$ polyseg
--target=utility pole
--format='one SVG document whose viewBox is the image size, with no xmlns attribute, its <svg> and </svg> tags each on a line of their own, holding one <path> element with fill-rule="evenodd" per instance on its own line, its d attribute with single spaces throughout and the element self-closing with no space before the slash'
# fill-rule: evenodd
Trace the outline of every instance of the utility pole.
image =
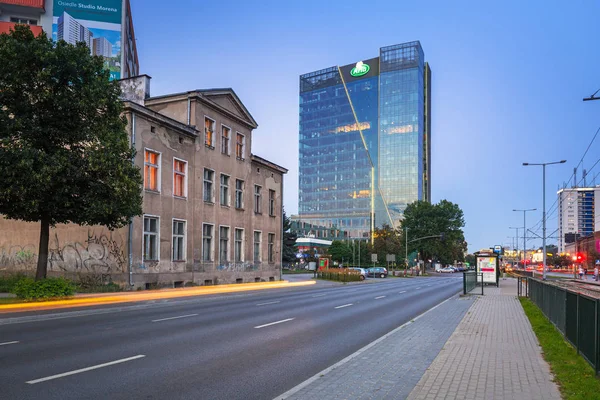
<svg viewBox="0 0 600 400">
<path fill-rule="evenodd" d="M 519 236 L 518 234 L 520 227 L 509 227 L 509 229 L 515 229 L 516 231 L 516 238 L 515 242 L 516 248 L 517 266 L 518 268 L 519 260 L 519 253 L 518 246 Z M 523 267 L 525 268 L 525 262 Z"/>
<path fill-rule="evenodd" d="M 546 268 L 547 270 L 546 259 L 547 256 L 546 251 L 546 221 L 545 192 L 545 179 L 546 175 L 545 171 L 547 165 L 559 164 L 566 163 L 566 160 L 559 161 L 547 163 L 523 163 L 523 166 L 543 166 L 543 274 L 542 279 L 546 281 Z"/>
<path fill-rule="evenodd" d="M 523 239 L 524 261 L 526 258 L 526 235 L 527 237 L 526 231 L 527 233 L 526 226 L 526 212 L 532 211 L 536 211 L 537 209 L 535 208 L 533 209 L 513 209 L 514 212 L 523 212 L 524 219 L 523 234 Z"/>
</svg>

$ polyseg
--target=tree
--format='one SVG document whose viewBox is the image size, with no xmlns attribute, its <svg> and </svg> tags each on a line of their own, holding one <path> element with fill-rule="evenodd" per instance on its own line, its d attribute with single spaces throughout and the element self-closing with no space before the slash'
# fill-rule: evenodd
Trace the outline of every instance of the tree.
<svg viewBox="0 0 600 400">
<path fill-rule="evenodd" d="M 393 228 L 386 224 L 381 227 L 374 230 L 374 237 L 372 249 L 372 253 L 376 253 L 378 257 L 378 264 L 383 266 L 387 265 L 386 255 L 391 254 L 396 256 L 402 253 L 400 251 L 402 247 L 400 235 Z"/>
<path fill-rule="evenodd" d="M 295 244 L 297 237 L 296 233 L 291 231 L 291 220 L 286 214 L 284 209 L 283 214 L 283 251 L 282 256 L 283 262 L 290 263 L 296 261 L 296 253 Z"/>
<path fill-rule="evenodd" d="M 81 42 L 74 46 L 62 41 L 55 43 L 43 33 L 37 37 L 25 26 L 18 26 L 8 34 L 0 34 L 0 136 L 0 213 L 8 218 L 40 223 L 40 240 L 36 279 L 46 278 L 48 255 L 49 227 L 59 223 L 74 223 L 82 225 L 102 225 L 114 229 L 124 226 L 134 217 L 142 214 L 141 173 L 132 163 L 135 153 L 129 144 L 125 129 L 126 121 L 122 116 L 121 90 L 118 83 L 109 81 L 109 72 L 104 69 L 102 57 L 91 56 L 89 48 Z"/>
<path fill-rule="evenodd" d="M 332 261 L 348 263 L 352 260 L 352 249 L 345 241 L 334 240 L 328 249 L 328 253 L 331 257 Z"/>
<path fill-rule="evenodd" d="M 436 259 L 445 264 L 453 263 L 454 260 L 463 261 L 467 246 L 462 229 L 464 225 L 464 215 L 459 206 L 445 199 L 436 204 L 431 204 L 424 201 L 417 201 L 408 205 L 404 212 L 404 217 L 401 227 L 402 232 L 408 227 L 408 252 L 418 250 L 422 259 Z M 438 236 L 443 234 L 443 240 L 436 238 L 425 239 L 410 243 L 411 240 L 432 236 Z M 403 239 L 401 245 L 403 251 L 405 242 Z"/>
</svg>

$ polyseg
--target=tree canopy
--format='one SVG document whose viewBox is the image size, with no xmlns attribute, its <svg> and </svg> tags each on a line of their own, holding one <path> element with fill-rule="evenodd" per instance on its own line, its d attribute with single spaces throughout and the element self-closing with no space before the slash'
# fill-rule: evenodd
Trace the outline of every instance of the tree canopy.
<svg viewBox="0 0 600 400">
<path fill-rule="evenodd" d="M 408 252 L 419 250 L 422 259 L 435 259 L 447 264 L 455 261 L 463 261 L 467 246 L 462 229 L 465 225 L 463 212 L 458 205 L 446 200 L 443 200 L 436 204 L 432 204 L 424 201 L 419 201 L 409 204 L 405 210 L 401 227 L 402 233 L 408 227 Z M 410 243 L 414 239 L 444 234 L 444 239 L 425 239 Z M 401 244 L 404 250 L 404 239 Z"/>
<path fill-rule="evenodd" d="M 84 44 L 71 45 L 63 41 L 54 42 L 43 33 L 36 38 L 27 26 L 18 25 L 8 34 L 0 34 L 0 136 L 0 213 L 8 218 L 41 223 L 40 245 L 36 279 L 46 277 L 49 227 L 59 223 L 74 223 L 84 225 L 100 224 L 112 229 L 126 225 L 132 217 L 141 214 L 141 173 L 132 163 L 134 151 L 129 144 L 125 129 L 126 121 L 122 116 L 122 103 L 119 99 L 121 93 L 119 83 L 109 81 L 109 72 L 105 70 L 102 57 L 91 56 L 89 48 Z"/>
</svg>

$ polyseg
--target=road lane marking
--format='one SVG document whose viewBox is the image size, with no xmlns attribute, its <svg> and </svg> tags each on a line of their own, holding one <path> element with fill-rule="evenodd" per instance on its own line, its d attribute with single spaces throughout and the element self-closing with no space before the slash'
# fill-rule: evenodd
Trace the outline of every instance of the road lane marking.
<svg viewBox="0 0 600 400">
<path fill-rule="evenodd" d="M 333 308 L 337 309 L 343 308 L 354 305 L 351 303 L 343 305 L 335 307 Z"/>
<path fill-rule="evenodd" d="M 418 287 L 414 290 L 418 290 L 422 288 L 421 287 Z"/>
<path fill-rule="evenodd" d="M 256 306 L 260 306 L 272 304 L 280 303 L 280 301 L 270 301 L 272 302 L 268 302 L 260 303 L 256 304 Z"/>
<path fill-rule="evenodd" d="M 401 291 L 397 293 L 400 293 L 398 294 L 406 293 L 406 291 Z"/>
<path fill-rule="evenodd" d="M 6 345 L 15 344 L 19 343 L 19 341 L 12 341 L 8 342 L 0 343 L 0 346 Z"/>
<path fill-rule="evenodd" d="M 28 384 L 35 384 L 64 377 L 85 372 L 105 367 L 126 362 L 145 357 L 145 355 L 139 355 L 131 357 L 122 359 L 110 362 L 89 367 L 59 374 L 46 377 L 25 382 Z"/>
<path fill-rule="evenodd" d="M 262 325 L 256 326 L 253 328 L 258 329 L 265 327 L 282 323 L 287 322 L 295 319 L 293 318 L 290 318 L 286 319 L 270 323 Z"/>
<path fill-rule="evenodd" d="M 159 322 L 164 321 L 177 319 L 189 317 L 196 316 L 199 314 L 191 314 L 187 315 L 179 316 L 166 318 L 154 320 L 150 321 L 152 322 Z"/>
<path fill-rule="evenodd" d="M 379 296 L 374 299 L 380 299 L 385 297 L 387 296 Z"/>
<path fill-rule="evenodd" d="M 314 298 L 315 297 L 320 297 L 328 295 L 326 294 L 320 294 L 316 295 L 310 296 Z"/>
</svg>

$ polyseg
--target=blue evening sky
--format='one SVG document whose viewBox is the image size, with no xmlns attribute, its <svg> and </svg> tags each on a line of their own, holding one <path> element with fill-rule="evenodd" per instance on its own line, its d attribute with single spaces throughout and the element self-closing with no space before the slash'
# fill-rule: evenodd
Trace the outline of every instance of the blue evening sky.
<svg viewBox="0 0 600 400">
<path fill-rule="evenodd" d="M 201 88 L 232 87 L 258 122 L 259 128 L 254 133 L 253 152 L 290 169 L 285 182 L 285 207 L 289 215 L 297 212 L 298 164 L 298 75 L 334 65 L 343 65 L 378 56 L 379 47 L 419 39 L 432 69 L 432 200 L 446 199 L 456 203 L 465 211 L 465 233 L 470 252 L 498 244 L 512 244 L 510 226 L 523 226 L 522 213 L 513 212 L 512 208 L 538 208 L 538 212 L 528 213 L 528 227 L 542 220 L 542 167 L 523 167 L 521 162 L 544 162 L 567 159 L 567 164 L 547 167 L 547 209 L 555 203 L 557 186 L 568 180 L 600 124 L 600 102 L 581 101 L 600 88 L 600 52 L 598 46 L 600 2 L 592 0 L 571 1 L 451 1 L 345 0 L 263 1 L 131 0 L 142 73 L 152 76 L 152 95 L 158 95 Z M 584 159 L 583 166 L 590 169 L 600 156 L 600 137 Z M 548 234 L 557 229 L 557 212 L 549 213 Z M 590 179 L 600 171 L 599 164 L 590 172 Z M 540 239 L 529 243 L 540 246 Z"/>
</svg>

